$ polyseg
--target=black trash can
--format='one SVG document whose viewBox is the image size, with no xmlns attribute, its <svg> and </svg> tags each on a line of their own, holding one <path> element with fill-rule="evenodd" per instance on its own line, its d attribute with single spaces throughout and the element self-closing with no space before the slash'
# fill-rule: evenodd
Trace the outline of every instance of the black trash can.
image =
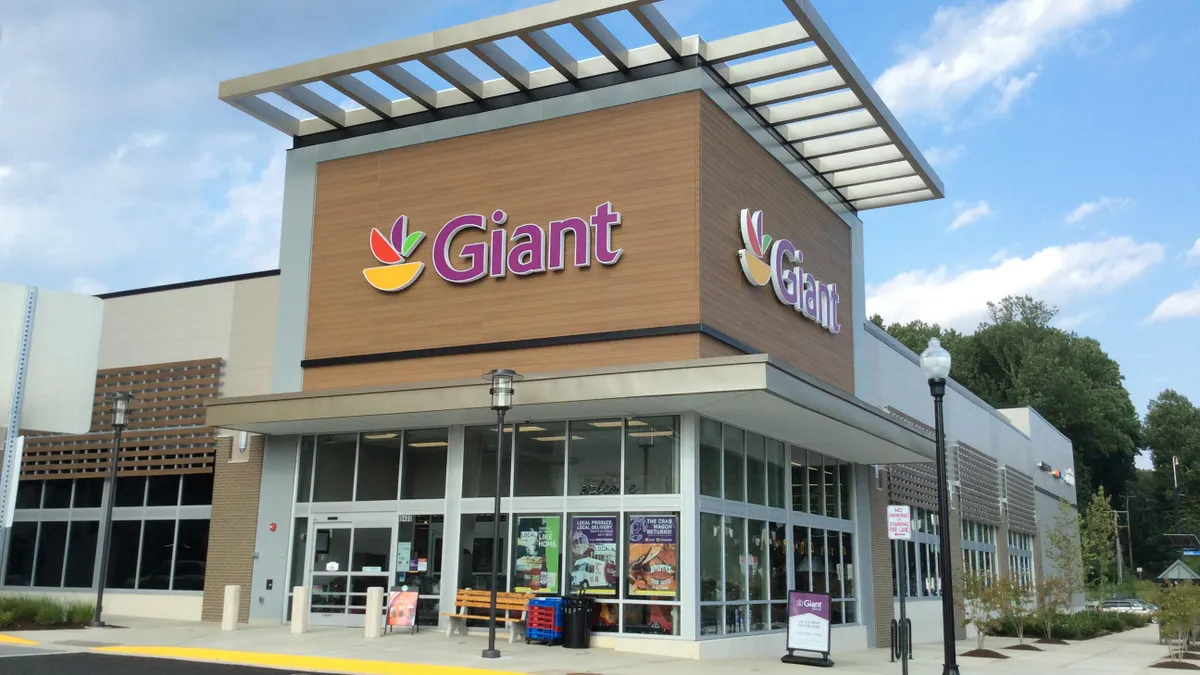
<svg viewBox="0 0 1200 675">
<path fill-rule="evenodd" d="M 575 649 L 586 649 L 590 647 L 590 626 L 593 603 L 592 598 L 583 596 L 577 597 L 565 597 L 563 607 L 562 645 L 566 648 Z"/>
</svg>

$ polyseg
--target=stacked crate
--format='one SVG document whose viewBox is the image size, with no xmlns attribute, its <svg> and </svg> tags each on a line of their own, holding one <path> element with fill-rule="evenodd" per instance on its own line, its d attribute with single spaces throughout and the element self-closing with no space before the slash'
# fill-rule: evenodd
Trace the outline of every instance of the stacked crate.
<svg viewBox="0 0 1200 675">
<path fill-rule="evenodd" d="M 562 639 L 562 598 L 554 597 L 541 597 L 530 600 L 526 618 L 526 643 L 535 641 L 550 644 Z"/>
</svg>

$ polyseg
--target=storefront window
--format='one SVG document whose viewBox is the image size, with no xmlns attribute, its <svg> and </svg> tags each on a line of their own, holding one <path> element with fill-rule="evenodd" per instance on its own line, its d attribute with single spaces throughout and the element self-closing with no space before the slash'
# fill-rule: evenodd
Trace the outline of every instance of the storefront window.
<svg viewBox="0 0 1200 675">
<path fill-rule="evenodd" d="M 111 542 L 107 584 L 109 588 L 131 589 L 136 588 L 138 551 L 141 537 L 142 521 L 113 521 L 111 529 Z"/>
<path fill-rule="evenodd" d="M 444 428 L 419 430 L 406 430 L 403 434 L 404 441 L 402 479 L 400 496 L 401 500 L 418 499 L 444 499 L 445 493 L 448 441 L 448 429 Z"/>
<path fill-rule="evenodd" d="M 16 501 L 16 509 L 35 509 L 40 508 L 44 481 L 40 480 L 19 480 Z"/>
<path fill-rule="evenodd" d="M 854 478 L 853 465 L 839 461 L 838 467 L 839 483 L 840 518 L 848 520 L 853 519 L 852 498 L 853 494 Z"/>
<path fill-rule="evenodd" d="M 348 502 L 353 500 L 357 438 L 357 434 L 317 435 L 314 474 L 313 502 Z"/>
<path fill-rule="evenodd" d="M 105 480 L 101 478 L 92 478 L 90 479 L 76 479 L 74 492 L 73 507 L 77 509 L 84 508 L 99 508 L 102 504 L 104 484 Z M 202 480 L 207 477 L 209 482 L 209 500 L 201 503 L 206 504 L 211 504 L 211 473 L 191 474 L 183 477 L 187 486 L 187 479 Z"/>
<path fill-rule="evenodd" d="M 645 604 L 625 604 L 625 617 L 624 632 L 634 634 L 673 635 L 679 635 L 679 606 L 673 605 Z"/>
<path fill-rule="evenodd" d="M 443 557 L 444 519 L 442 515 L 400 515 L 399 520 L 396 554 L 395 585 L 404 586 L 419 593 L 417 619 L 419 625 L 437 626 L 439 613 Z M 461 556 L 469 566 L 469 561 L 466 556 Z"/>
<path fill-rule="evenodd" d="M 737 517 L 725 517 L 725 600 L 746 600 L 746 578 L 744 545 L 745 539 L 745 519 Z"/>
<path fill-rule="evenodd" d="M 722 550 L 723 535 L 722 530 L 722 516 L 703 512 L 700 517 L 700 553 L 701 601 L 718 601 L 723 599 L 722 574 L 723 557 Z"/>
<path fill-rule="evenodd" d="M 515 546 L 512 589 L 517 592 L 556 595 L 561 593 L 562 573 L 562 517 L 557 515 L 536 516 L 520 515 L 515 517 L 516 526 L 514 534 Z"/>
<path fill-rule="evenodd" d="M 92 586 L 99 523 L 95 521 L 77 521 L 70 524 L 68 550 L 64 580 L 64 586 L 68 588 L 87 588 Z"/>
<path fill-rule="evenodd" d="M 494 523 L 492 514 L 480 515 L 468 514 L 461 517 L 460 543 L 461 547 L 459 569 L 458 589 L 477 589 L 490 590 L 490 576 L 494 528 Z M 499 524 L 499 550 L 498 578 L 497 589 L 502 590 L 509 590 L 507 568 L 508 516 L 502 515 Z"/>
<path fill-rule="evenodd" d="M 355 501 L 384 501 L 396 499 L 399 476 L 402 445 L 401 432 L 376 432 L 362 434 L 358 450 Z"/>
<path fill-rule="evenodd" d="M 66 547 L 68 522 L 62 521 L 56 522 L 42 522 L 33 583 L 34 586 L 59 587 L 61 583 Z"/>
<path fill-rule="evenodd" d="M 495 486 L 497 451 L 497 431 L 495 426 L 466 427 L 464 431 L 463 494 L 463 498 L 480 497 L 495 497 Z M 501 467 L 501 494 L 505 496 L 509 495 L 509 461 Z M 505 446 L 511 445 L 511 434 L 506 434 Z"/>
<path fill-rule="evenodd" d="M 775 508 L 786 508 L 785 502 L 787 477 L 786 473 L 785 446 L 782 442 L 771 439 L 766 440 L 768 495 L 768 505 Z"/>
<path fill-rule="evenodd" d="M 311 436 L 306 436 L 301 438 L 300 444 L 298 474 L 296 502 L 301 503 L 306 503 L 310 501 L 312 481 L 312 472 L 315 448 L 315 438 Z"/>
<path fill-rule="evenodd" d="M 608 420 L 572 421 L 568 423 L 570 434 L 570 465 L 568 469 L 568 495 L 617 495 L 622 493 L 621 468 L 622 419 Z"/>
<path fill-rule="evenodd" d="M 792 447 L 792 456 L 790 468 L 790 475 L 792 491 L 792 510 L 799 513 L 807 513 L 807 491 L 809 476 L 807 464 L 806 452 L 801 448 Z"/>
<path fill-rule="evenodd" d="M 115 507 L 140 507 L 145 505 L 146 477 L 142 476 L 121 476 L 117 478 Z"/>
<path fill-rule="evenodd" d="M 601 598 L 614 598 L 618 596 L 622 581 L 620 551 L 618 545 L 621 535 L 619 515 L 613 514 L 586 514 L 571 516 L 568 547 L 568 563 L 565 581 L 569 594 L 586 595 Z"/>
<path fill-rule="evenodd" d="M 149 476 L 147 492 L 147 506 L 172 506 L 177 504 L 179 497 L 180 475 Z"/>
<path fill-rule="evenodd" d="M 555 496 L 563 494 L 567 439 L 565 422 L 540 422 L 536 424 L 519 424 L 516 429 L 514 455 L 515 465 L 514 496 Z"/>
<path fill-rule="evenodd" d="M 625 489 L 627 494 L 674 494 L 679 492 L 678 482 L 679 442 L 679 416 L 635 418 L 626 420 L 625 458 Z"/>
<path fill-rule="evenodd" d="M 726 424 L 723 428 L 724 468 L 724 496 L 725 500 L 740 501 L 745 501 L 744 479 L 745 453 L 744 431 Z"/>
<path fill-rule="evenodd" d="M 700 418 L 699 446 L 700 494 L 720 498 L 722 494 L 721 476 L 722 472 L 722 424 L 706 418 Z"/>
<path fill-rule="evenodd" d="M 758 434 L 747 432 L 745 436 L 747 501 L 753 504 L 765 505 L 767 502 L 766 439 Z"/>
<path fill-rule="evenodd" d="M 812 548 L 809 539 L 809 529 L 804 526 L 793 526 L 793 534 L 794 582 L 794 589 L 804 592 L 812 592 L 812 582 L 811 578 L 812 566 L 810 553 Z"/>
<path fill-rule="evenodd" d="M 769 535 L 766 522 L 759 520 L 748 520 L 746 563 L 749 581 L 749 600 L 754 601 L 765 601 L 769 599 L 768 559 L 767 550 Z"/>
<path fill-rule="evenodd" d="M 9 532 L 9 540 L 7 548 L 7 566 L 5 578 L 5 585 L 14 586 L 31 586 L 34 569 L 34 558 L 38 528 L 38 522 L 14 522 Z"/>
</svg>

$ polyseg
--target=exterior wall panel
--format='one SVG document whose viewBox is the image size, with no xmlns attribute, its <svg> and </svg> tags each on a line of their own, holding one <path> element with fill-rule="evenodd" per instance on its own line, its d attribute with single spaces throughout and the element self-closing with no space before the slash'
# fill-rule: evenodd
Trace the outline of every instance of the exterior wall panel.
<svg viewBox="0 0 1200 675">
<path fill-rule="evenodd" d="M 306 351 L 307 360 L 697 323 L 699 319 L 697 215 L 699 92 L 680 95 L 511 128 L 322 163 L 318 166 Z M 432 267 L 433 238 L 445 222 L 461 214 L 507 211 L 507 230 L 526 222 L 546 227 L 550 221 L 574 216 L 588 219 L 597 205 L 610 201 L 623 220 L 614 230 L 613 245 L 624 250 L 618 263 L 575 268 L 568 250 L 566 269 L 522 277 L 485 278 L 470 284 L 452 284 L 438 277 Z M 428 235 L 409 259 L 427 264 L 421 278 L 400 293 L 377 292 L 364 281 L 363 268 L 378 265 L 367 244 L 371 226 L 386 232 L 401 214 L 408 215 L 409 233 L 420 229 Z M 371 366 L 390 374 L 375 376 L 374 383 L 395 382 L 401 371 L 420 371 L 440 380 L 464 361 L 424 365 L 411 360 Z M 305 389 L 359 380 L 363 367 L 339 376 L 340 366 L 325 366 L 305 374 Z M 452 241 L 452 256 L 465 244 L 487 240 L 483 233 L 473 229 Z M 572 367 L 599 365 L 601 361 L 574 360 Z M 533 370 L 552 370 L 533 362 Z M 696 353 L 695 338 L 687 349 Z"/>
<path fill-rule="evenodd" d="M 252 580 L 259 498 L 259 486 L 262 473 L 264 436 L 251 436 L 247 445 L 248 461 L 235 463 L 230 462 L 234 438 L 227 436 L 217 438 L 212 509 L 203 598 L 202 621 L 221 621 L 225 585 L 238 585 L 242 587 L 239 622 L 248 622 L 251 598 L 253 594 Z"/>
<path fill-rule="evenodd" d="M 711 101 L 705 97 L 701 106 L 700 191 L 701 316 L 704 323 L 734 338 L 850 393 L 855 390 L 851 276 L 852 230 L 795 177 Z M 770 286 L 754 287 L 744 277 L 737 254 L 744 246 L 738 225 L 741 209 L 763 210 L 765 232 L 776 239 L 787 238 L 804 253 L 803 269 L 825 283 L 836 283 L 840 298 L 838 317 L 842 330 L 834 335 L 778 301 Z"/>
</svg>

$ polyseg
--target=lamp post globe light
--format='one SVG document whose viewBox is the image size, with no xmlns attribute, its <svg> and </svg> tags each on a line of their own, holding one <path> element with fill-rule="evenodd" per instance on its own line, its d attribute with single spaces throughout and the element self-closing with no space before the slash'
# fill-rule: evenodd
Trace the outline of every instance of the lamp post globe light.
<svg viewBox="0 0 1200 675">
<path fill-rule="evenodd" d="M 514 383 L 521 378 L 515 371 L 507 369 L 494 369 L 484 375 L 484 380 L 491 380 L 491 408 L 497 413 L 497 455 L 496 459 L 492 549 L 490 565 L 490 593 L 488 647 L 482 653 L 483 658 L 499 658 L 500 654 L 495 645 L 497 613 L 497 595 L 500 528 L 502 470 L 504 458 L 504 420 L 506 412 L 511 409 L 514 395 Z"/>
<path fill-rule="evenodd" d="M 959 670 L 956 662 L 953 582 L 951 568 L 952 559 L 949 511 L 949 496 L 943 410 L 943 401 L 947 379 L 951 366 L 951 356 L 940 344 L 936 338 L 931 338 L 927 347 L 920 357 L 920 364 L 923 374 L 927 379 L 934 402 L 938 495 L 939 541 L 939 557 L 941 570 L 944 658 L 943 675 L 959 675 Z"/>
<path fill-rule="evenodd" d="M 106 583 L 111 539 L 111 525 L 115 494 L 119 452 L 122 432 L 128 422 L 129 405 L 133 397 L 128 392 L 117 392 L 109 398 L 110 403 L 111 423 L 114 432 L 113 447 L 107 489 L 107 503 L 105 516 L 100 529 L 103 543 L 102 547 L 99 578 L 92 626 L 97 628 L 105 626 L 101 619 L 104 592 Z"/>
</svg>

